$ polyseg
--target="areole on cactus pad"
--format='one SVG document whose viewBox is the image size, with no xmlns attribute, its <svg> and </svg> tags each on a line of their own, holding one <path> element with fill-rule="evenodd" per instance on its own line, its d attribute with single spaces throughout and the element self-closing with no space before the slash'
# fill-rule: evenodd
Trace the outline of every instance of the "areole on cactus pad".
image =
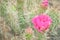
<svg viewBox="0 0 60 40">
<path fill-rule="evenodd" d="M 34 16 L 36 17 L 32 18 L 32 22 L 34 26 L 34 27 L 37 31 L 42 32 L 47 31 L 45 30 L 49 29 L 50 25 L 52 24 L 52 20 L 51 17 L 45 14 L 40 14 L 42 15 Z"/>
</svg>

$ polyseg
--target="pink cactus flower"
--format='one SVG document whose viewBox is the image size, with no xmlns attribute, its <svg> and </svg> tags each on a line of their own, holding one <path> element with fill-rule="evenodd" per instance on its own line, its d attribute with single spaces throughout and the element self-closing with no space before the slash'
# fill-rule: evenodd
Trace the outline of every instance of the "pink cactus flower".
<svg viewBox="0 0 60 40">
<path fill-rule="evenodd" d="M 45 30 L 49 29 L 50 26 L 52 22 L 52 18 L 51 20 L 50 16 L 43 14 L 36 16 L 33 18 L 32 17 L 32 22 L 34 26 L 35 29 L 40 32 L 44 32 Z"/>
<path fill-rule="evenodd" d="M 33 32 L 32 28 L 29 27 L 25 29 L 25 32 L 28 34 L 32 34 Z"/>
<path fill-rule="evenodd" d="M 41 6 L 45 8 L 49 7 L 48 6 L 48 0 L 43 0 Z"/>
</svg>

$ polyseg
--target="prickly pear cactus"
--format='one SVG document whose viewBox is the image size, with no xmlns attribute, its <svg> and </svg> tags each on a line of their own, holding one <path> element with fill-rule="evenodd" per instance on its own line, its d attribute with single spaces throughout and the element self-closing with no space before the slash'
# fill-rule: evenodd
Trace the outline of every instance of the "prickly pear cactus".
<svg viewBox="0 0 60 40">
<path fill-rule="evenodd" d="M 34 1 L 30 0 L 0 0 L 0 33 L 1 37 L 0 35 L 0 40 L 49 40 L 48 37 L 48 35 L 50 35 L 49 37 L 50 37 L 52 33 L 53 35 L 55 33 L 55 29 L 58 27 L 60 19 L 59 18 L 59 12 L 54 9 L 53 7 L 53 9 L 49 6 L 51 5 L 47 5 L 49 4 L 48 1 L 49 0 L 32 0 Z M 37 31 L 34 27 L 33 23 L 32 22 L 32 18 L 33 18 L 38 15 L 40 15 L 43 14 L 49 15 L 49 18 L 50 16 L 52 20 L 52 24 L 51 24 L 49 29 L 48 27 L 48 31 L 47 29 L 46 31 L 42 33 Z M 39 25 L 41 25 L 40 23 Z M 51 33 L 49 34 L 47 33 Z M 45 3 L 46 3 L 46 4 L 45 5 Z"/>
</svg>

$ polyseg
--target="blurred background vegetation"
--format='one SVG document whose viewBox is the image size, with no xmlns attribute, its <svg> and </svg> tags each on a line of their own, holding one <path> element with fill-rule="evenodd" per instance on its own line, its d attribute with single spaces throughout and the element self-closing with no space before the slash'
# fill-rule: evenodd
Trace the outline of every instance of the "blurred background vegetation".
<svg viewBox="0 0 60 40">
<path fill-rule="evenodd" d="M 60 40 L 60 2 L 59 4 L 60 0 L 49 0 L 49 9 L 47 9 L 41 8 L 40 3 L 43 1 L 41 0 L 0 0 L 0 40 Z M 48 10 L 47 13 L 53 20 L 53 22 L 49 30 L 50 31 L 48 31 L 43 35 L 36 31 L 33 27 L 32 23 L 31 22 L 31 18 L 32 18 L 36 15 L 38 15 L 42 13 L 46 12 L 46 10 Z M 29 32 L 27 31 L 25 30 L 29 30 Z M 31 34 L 31 32 L 32 32 L 32 33 Z"/>
</svg>

